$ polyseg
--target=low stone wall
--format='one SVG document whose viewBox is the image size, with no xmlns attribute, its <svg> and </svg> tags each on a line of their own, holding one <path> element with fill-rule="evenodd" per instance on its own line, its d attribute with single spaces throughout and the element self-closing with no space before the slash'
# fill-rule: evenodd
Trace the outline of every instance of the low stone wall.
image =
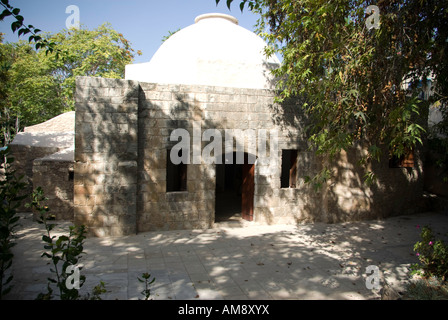
<svg viewBox="0 0 448 320">
<path fill-rule="evenodd" d="M 334 175 L 324 190 L 324 200 L 326 204 L 322 221 L 332 223 L 382 218 L 404 214 L 413 214 L 427 210 L 424 199 L 422 149 L 417 149 L 414 154 L 414 168 L 395 168 L 389 167 L 388 151 L 383 149 L 383 156 L 380 163 L 374 162 L 369 169 L 376 175 L 376 180 L 370 185 L 365 182 L 365 170 L 357 163 L 361 158 L 362 148 L 344 151 L 330 164 Z"/>
<path fill-rule="evenodd" d="M 12 167 L 16 171 L 16 175 L 19 177 L 23 175 L 23 179 L 22 181 L 27 183 L 27 187 L 23 190 L 23 194 L 31 194 L 34 188 L 33 185 L 33 163 L 35 159 L 50 155 L 60 150 L 54 147 L 35 147 L 26 145 L 10 144 L 11 155 L 15 158 Z M 17 209 L 23 212 L 31 212 L 30 208 L 25 207 L 25 204 L 30 202 L 32 198 L 27 198 L 22 202 L 22 206 Z"/>
<path fill-rule="evenodd" d="M 55 215 L 57 220 L 73 220 L 74 214 L 73 200 L 74 178 L 74 161 L 59 161 L 45 158 L 35 160 L 33 167 L 33 184 L 34 188 L 40 187 L 43 189 L 45 197 L 49 199 L 45 203 L 50 209 L 50 214 Z"/>
<path fill-rule="evenodd" d="M 24 180 L 28 185 L 24 192 L 31 194 L 35 188 L 33 166 L 35 160 L 38 159 L 47 157 L 51 155 L 74 147 L 74 131 L 62 132 L 56 131 L 54 127 L 45 127 L 48 131 L 43 132 L 38 130 L 34 127 L 27 127 L 28 131 L 19 133 L 15 137 L 13 142 L 9 145 L 11 153 L 15 160 L 12 166 L 17 172 L 17 176 L 24 175 Z M 29 212 L 32 210 L 23 206 L 18 209 L 23 212 Z M 57 117 L 60 121 L 61 118 L 67 122 L 67 114 Z M 32 199 L 26 199 L 22 202 L 25 204 Z M 35 126 L 40 128 L 46 123 Z M 70 112 L 68 119 L 72 115 Z"/>
</svg>

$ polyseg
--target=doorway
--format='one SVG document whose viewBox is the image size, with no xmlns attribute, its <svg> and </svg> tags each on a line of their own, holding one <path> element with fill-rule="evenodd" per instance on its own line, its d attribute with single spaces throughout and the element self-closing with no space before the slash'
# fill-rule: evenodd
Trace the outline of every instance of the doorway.
<svg viewBox="0 0 448 320">
<path fill-rule="evenodd" d="M 254 184 L 254 174 L 255 164 L 249 164 L 247 152 L 244 155 L 244 164 L 236 164 L 236 151 L 230 156 L 233 156 L 233 164 L 229 163 L 225 164 L 225 160 L 223 156 L 223 164 L 216 164 L 216 179 L 215 202 L 215 222 L 236 221 L 244 220 L 253 221 Z"/>
</svg>

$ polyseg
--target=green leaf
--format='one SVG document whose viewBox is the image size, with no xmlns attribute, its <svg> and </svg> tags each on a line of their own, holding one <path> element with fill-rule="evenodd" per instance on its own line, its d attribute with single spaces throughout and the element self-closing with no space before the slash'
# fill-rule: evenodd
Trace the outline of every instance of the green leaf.
<svg viewBox="0 0 448 320">
<path fill-rule="evenodd" d="M 69 237 L 65 235 L 63 235 L 59 237 L 58 241 L 68 241 L 69 239 Z"/>
<path fill-rule="evenodd" d="M 18 21 L 16 21 L 12 23 L 11 26 L 12 31 L 14 32 L 21 27 L 21 23 Z"/>
<path fill-rule="evenodd" d="M 0 16 L 0 20 L 2 20 L 6 17 L 12 15 L 12 14 L 9 10 L 5 9 L 5 11 L 4 9 Z"/>
<path fill-rule="evenodd" d="M 28 29 L 23 28 L 18 31 L 18 35 L 19 37 L 23 35 L 25 35 L 31 31 Z"/>
<path fill-rule="evenodd" d="M 360 111 L 359 111 L 354 114 L 356 118 L 359 118 L 357 119 L 361 118 L 365 124 L 367 122 L 366 117 L 364 112 Z"/>
</svg>

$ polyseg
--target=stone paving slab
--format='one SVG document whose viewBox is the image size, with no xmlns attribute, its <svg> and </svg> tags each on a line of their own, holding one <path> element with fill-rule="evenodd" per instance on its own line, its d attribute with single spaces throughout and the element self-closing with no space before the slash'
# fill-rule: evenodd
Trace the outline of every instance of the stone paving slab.
<svg viewBox="0 0 448 320">
<path fill-rule="evenodd" d="M 323 224 L 260 226 L 250 224 L 240 228 L 219 227 L 214 229 L 204 230 L 148 232 L 132 236 L 112 238 L 88 238 L 85 242 L 86 254 L 81 262 L 81 272 L 88 279 L 81 290 L 87 292 L 101 281 L 105 281 L 107 292 L 101 298 L 122 300 L 141 299 L 144 285 L 137 280 L 146 271 L 157 279 L 151 287 L 151 298 L 155 300 L 198 300 L 202 299 L 237 300 L 338 299 L 351 300 L 380 299 L 379 290 L 366 289 L 367 266 L 374 265 L 380 269 L 380 285 L 389 284 L 401 291 L 409 280 L 408 267 L 417 261 L 412 247 L 419 238 L 418 226 L 430 225 L 441 238 L 448 232 L 448 213 L 434 213 L 401 216 L 380 220 L 335 224 Z M 29 216 L 22 215 L 21 226 L 17 233 L 17 244 L 14 248 L 15 257 L 13 262 L 14 288 L 6 298 L 21 300 L 35 299 L 38 293 L 45 291 L 49 269 L 46 259 L 39 257 L 44 250 L 41 238 L 44 229 Z M 60 222 L 56 231 L 67 230 L 70 222 Z"/>
</svg>

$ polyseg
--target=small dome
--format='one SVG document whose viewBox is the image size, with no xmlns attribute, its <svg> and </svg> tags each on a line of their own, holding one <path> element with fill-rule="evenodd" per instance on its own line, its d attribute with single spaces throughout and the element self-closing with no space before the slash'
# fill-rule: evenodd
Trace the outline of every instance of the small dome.
<svg viewBox="0 0 448 320">
<path fill-rule="evenodd" d="M 126 79 L 147 82 L 158 83 L 203 85 L 261 89 L 272 88 L 272 76 L 269 70 L 281 64 L 275 56 L 268 59 L 264 56 L 265 41 L 252 32 L 239 26 L 236 18 L 225 14 L 213 13 L 202 15 L 197 17 L 194 24 L 177 32 L 162 44 L 149 63 L 136 64 L 126 66 Z"/>
</svg>

